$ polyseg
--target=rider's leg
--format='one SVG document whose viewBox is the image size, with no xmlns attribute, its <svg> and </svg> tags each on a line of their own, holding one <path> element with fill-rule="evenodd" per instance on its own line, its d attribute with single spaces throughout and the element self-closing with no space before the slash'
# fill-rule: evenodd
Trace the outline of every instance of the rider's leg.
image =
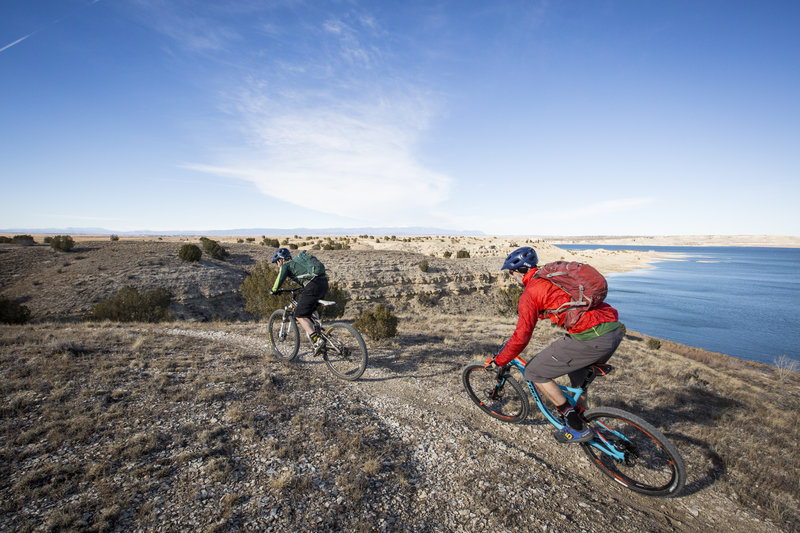
<svg viewBox="0 0 800 533">
<path fill-rule="evenodd" d="M 298 323 L 306 333 L 310 337 L 314 331 L 312 322 L 309 318 L 303 317 L 295 317 Z"/>
<path fill-rule="evenodd" d="M 328 285 L 327 278 L 323 277 L 318 277 L 308 282 L 303 289 L 298 299 L 298 303 L 295 314 L 297 321 L 306 333 L 313 345 L 317 339 L 314 330 L 313 323 L 310 318 L 317 308 L 319 300 L 324 297 L 328 290 Z"/>
</svg>

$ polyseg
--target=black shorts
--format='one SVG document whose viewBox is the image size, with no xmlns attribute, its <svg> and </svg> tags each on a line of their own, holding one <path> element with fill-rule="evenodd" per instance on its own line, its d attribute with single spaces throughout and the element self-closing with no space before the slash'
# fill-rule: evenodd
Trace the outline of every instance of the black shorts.
<svg viewBox="0 0 800 533">
<path fill-rule="evenodd" d="M 323 276 L 312 279 L 306 284 L 298 299 L 298 304 L 294 313 L 295 317 L 302 318 L 309 318 L 317 308 L 319 300 L 324 298 L 328 291 L 329 286 L 327 277 Z"/>
<path fill-rule="evenodd" d="M 593 364 L 607 362 L 622 341 L 624 335 L 623 328 L 619 327 L 591 340 L 577 340 L 567 335 L 549 345 L 527 363 L 525 370 L 525 380 L 537 383 L 543 383 L 564 375 L 569 375 L 570 381 L 573 387 L 580 386 L 586 375 L 585 368 Z"/>
</svg>

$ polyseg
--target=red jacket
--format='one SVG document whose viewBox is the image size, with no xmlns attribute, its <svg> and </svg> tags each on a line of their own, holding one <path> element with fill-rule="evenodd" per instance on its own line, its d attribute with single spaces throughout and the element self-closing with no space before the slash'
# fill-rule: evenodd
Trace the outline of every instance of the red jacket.
<svg viewBox="0 0 800 533">
<path fill-rule="evenodd" d="M 571 300 L 569 295 L 564 291 L 549 281 L 540 278 L 532 279 L 538 269 L 532 269 L 524 276 L 522 281 L 525 287 L 519 301 L 519 318 L 515 331 L 500 353 L 496 356 L 495 360 L 498 365 L 505 365 L 519 355 L 527 345 L 539 318 L 545 318 L 541 311 L 549 309 L 556 309 L 561 305 Z M 568 333 L 578 333 L 605 322 L 614 322 L 618 320 L 618 311 L 603 301 L 599 306 L 584 313 L 574 327 L 568 330 Z M 556 315 L 550 314 L 545 316 L 554 323 L 563 327 L 564 317 L 563 313 Z"/>
</svg>

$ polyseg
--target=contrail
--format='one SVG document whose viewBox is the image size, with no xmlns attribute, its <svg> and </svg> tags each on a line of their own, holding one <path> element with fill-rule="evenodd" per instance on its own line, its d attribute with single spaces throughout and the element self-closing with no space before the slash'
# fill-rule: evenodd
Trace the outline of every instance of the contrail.
<svg viewBox="0 0 800 533">
<path fill-rule="evenodd" d="M 26 35 L 19 39 L 1 48 L 0 49 L 0 53 L 1 53 L 9 48 L 10 48 L 19 43 L 32 36 L 35 32 L 30 34 Z"/>
<path fill-rule="evenodd" d="M 44 25 L 32 32 L 11 43 L 4 46 L 0 49 L 0 53 L 16 45 L 39 32 L 40 31 L 52 25 L 60 22 L 62 18 L 57 18 Z M 93 0 L 87 4 L 82 8 L 84 9 L 101 1 L 102 0 Z"/>
</svg>

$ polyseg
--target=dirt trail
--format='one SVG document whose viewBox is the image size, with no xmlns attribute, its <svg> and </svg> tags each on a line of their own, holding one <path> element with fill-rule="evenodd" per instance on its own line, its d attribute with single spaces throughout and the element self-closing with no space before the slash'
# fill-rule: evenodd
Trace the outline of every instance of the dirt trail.
<svg viewBox="0 0 800 533">
<path fill-rule="evenodd" d="M 529 524 L 531 530 L 590 531 L 728 531 L 745 532 L 774 531 L 776 525 L 762 521 L 716 490 L 691 463 L 686 487 L 679 497 L 667 499 L 648 498 L 618 487 L 592 467 L 578 447 L 557 444 L 551 436 L 551 425 L 544 423 L 536 411 L 521 425 L 505 424 L 483 415 L 467 398 L 460 381 L 461 366 L 479 357 L 448 338 L 410 335 L 380 346 L 370 342 L 370 363 L 362 379 L 352 383 L 336 380 L 320 360 L 314 359 L 305 343 L 292 368 L 317 379 L 384 421 L 392 433 L 410 448 L 423 481 L 411 506 L 420 513 L 441 513 L 446 524 L 459 524 L 454 530 L 481 531 L 491 523 L 488 517 L 496 513 L 504 515 L 508 524 Z M 250 331 L 235 333 L 174 328 L 167 330 L 169 334 L 206 338 L 262 354 L 266 346 L 262 329 L 254 325 Z M 278 361 L 269 361 L 269 365 L 285 365 Z"/>
</svg>

